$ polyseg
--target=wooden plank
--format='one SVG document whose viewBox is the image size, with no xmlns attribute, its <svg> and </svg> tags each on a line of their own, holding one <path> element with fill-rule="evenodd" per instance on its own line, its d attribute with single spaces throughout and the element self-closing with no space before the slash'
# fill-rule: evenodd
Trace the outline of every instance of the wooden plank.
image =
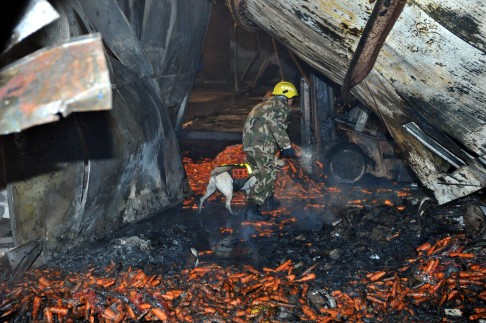
<svg viewBox="0 0 486 323">
<path fill-rule="evenodd" d="M 484 0 L 451 0 L 447 1 L 439 0 L 421 0 L 412 2 L 451 32 L 471 45 L 486 53 L 486 8 Z"/>
</svg>

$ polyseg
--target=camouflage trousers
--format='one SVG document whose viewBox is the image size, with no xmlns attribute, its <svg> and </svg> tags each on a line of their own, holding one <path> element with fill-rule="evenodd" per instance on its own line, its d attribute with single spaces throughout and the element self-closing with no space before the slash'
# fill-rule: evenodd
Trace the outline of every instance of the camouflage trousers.
<svg viewBox="0 0 486 323">
<path fill-rule="evenodd" d="M 251 189 L 248 196 L 248 202 L 253 202 L 259 205 L 263 205 L 266 199 L 273 194 L 276 178 L 276 173 L 275 156 L 272 154 L 262 153 L 264 152 L 249 150 L 251 151 L 245 151 L 248 162 L 251 167 L 256 180 L 255 185 Z"/>
</svg>

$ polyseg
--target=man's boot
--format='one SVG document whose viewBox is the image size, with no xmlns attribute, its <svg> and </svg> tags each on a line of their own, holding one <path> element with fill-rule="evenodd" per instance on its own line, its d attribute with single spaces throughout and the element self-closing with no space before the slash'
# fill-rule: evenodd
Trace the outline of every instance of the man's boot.
<svg viewBox="0 0 486 323">
<path fill-rule="evenodd" d="M 277 209 L 281 206 L 281 203 L 277 200 L 276 200 L 274 195 L 270 195 L 265 201 L 264 205 L 266 209 L 267 210 L 269 211 Z"/>
<path fill-rule="evenodd" d="M 248 202 L 248 205 L 245 211 L 245 216 L 244 216 L 246 220 L 255 221 L 267 221 L 270 217 L 269 215 L 265 215 L 260 212 L 260 206 L 254 202 Z"/>
</svg>

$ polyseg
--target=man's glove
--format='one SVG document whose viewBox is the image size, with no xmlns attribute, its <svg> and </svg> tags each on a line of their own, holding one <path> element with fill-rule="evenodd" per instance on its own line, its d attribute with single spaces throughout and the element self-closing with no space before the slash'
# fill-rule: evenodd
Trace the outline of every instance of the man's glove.
<svg viewBox="0 0 486 323">
<path fill-rule="evenodd" d="M 296 155 L 295 150 L 291 147 L 283 149 L 282 148 L 281 152 L 283 156 L 288 157 L 295 157 Z"/>
</svg>

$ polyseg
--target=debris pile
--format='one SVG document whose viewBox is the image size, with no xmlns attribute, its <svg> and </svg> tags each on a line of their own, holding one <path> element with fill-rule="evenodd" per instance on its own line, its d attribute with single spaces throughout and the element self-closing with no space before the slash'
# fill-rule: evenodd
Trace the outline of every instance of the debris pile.
<svg viewBox="0 0 486 323">
<path fill-rule="evenodd" d="M 311 267 L 297 275 L 293 271 L 293 263 L 289 260 L 274 269 L 264 268 L 262 272 L 247 264 L 240 269 L 233 267 L 223 268 L 214 264 L 183 270 L 178 274 L 173 275 L 149 274 L 140 269 L 115 272 L 116 267 L 114 263 L 103 271 L 92 270 L 86 273 L 73 273 L 67 274 L 51 269 L 30 271 L 26 276 L 24 282 L 10 288 L 3 286 L 0 294 L 3 300 L 0 305 L 0 317 L 4 320 L 22 317 L 31 320 L 43 320 L 47 322 L 74 320 L 98 320 L 108 322 L 120 322 L 129 320 L 146 321 L 159 320 L 165 322 L 200 322 L 207 319 L 213 322 L 246 322 L 251 319 L 269 319 L 283 316 L 294 319 L 307 316 L 313 311 L 307 303 L 308 283 L 316 278 Z"/>
<path fill-rule="evenodd" d="M 83 321 L 106 322 L 156 321 L 169 322 L 392 322 L 421 322 L 458 321 L 486 319 L 486 244 L 484 238 L 484 215 L 468 200 L 457 201 L 459 205 L 437 206 L 429 199 L 420 197 L 417 191 L 397 189 L 393 187 L 329 187 L 308 177 L 295 162 L 290 161 L 279 174 L 277 195 L 281 193 L 282 207 L 268 212 L 272 220 L 265 222 L 248 222 L 238 215 L 229 215 L 222 205 L 221 212 L 206 212 L 200 215 L 191 207 L 193 200 L 185 207 L 133 224 L 93 246 L 86 246 L 44 266 L 28 272 L 21 282 L 14 285 L 0 284 L 0 318 L 6 322 L 26 321 L 65 322 Z M 202 195 L 212 168 L 223 163 L 234 163 L 239 148 L 228 154 L 221 154 L 218 160 L 184 161 L 194 191 Z"/>
<path fill-rule="evenodd" d="M 445 318 L 449 315 L 467 317 L 471 320 L 486 318 L 484 303 L 486 299 L 486 270 L 484 246 L 467 246 L 468 240 L 462 235 L 445 237 L 434 244 L 426 243 L 417 248 L 418 257 L 407 261 L 398 271 L 381 270 L 364 274 L 360 273 L 340 289 L 331 290 L 324 281 L 316 276 L 317 263 L 305 269 L 289 259 L 274 268 L 263 267 L 261 271 L 249 265 L 223 267 L 213 263 L 204 263 L 192 269 L 183 269 L 174 274 L 148 273 L 140 269 L 117 270 L 114 262 L 102 270 L 92 269 L 85 273 L 66 273 L 53 269 L 37 269 L 27 273 L 22 283 L 9 287 L 4 284 L 0 289 L 0 317 L 5 321 L 19 319 L 67 322 L 77 320 L 109 322 L 144 321 L 181 322 L 226 322 L 297 321 L 327 322 L 334 321 L 361 322 L 367 319 L 396 319 L 411 321 L 427 318 Z"/>
<path fill-rule="evenodd" d="M 486 310 L 484 306 L 486 299 L 486 249 L 482 246 L 474 246 L 466 247 L 467 240 L 463 235 L 449 236 L 439 240 L 434 244 L 427 242 L 417 247 L 418 257 L 407 261 L 403 267 L 394 272 L 383 270 L 368 273 L 359 280 L 351 281 L 346 289 L 348 294 L 337 290 L 332 293 L 343 306 L 343 311 L 324 311 L 333 314 L 335 319 L 339 315 L 347 314 L 346 319 L 352 321 L 360 321 L 372 312 L 374 318 L 399 319 L 405 321 L 412 321 L 425 318 L 434 319 L 452 317 L 473 319 L 486 318 Z"/>
</svg>

